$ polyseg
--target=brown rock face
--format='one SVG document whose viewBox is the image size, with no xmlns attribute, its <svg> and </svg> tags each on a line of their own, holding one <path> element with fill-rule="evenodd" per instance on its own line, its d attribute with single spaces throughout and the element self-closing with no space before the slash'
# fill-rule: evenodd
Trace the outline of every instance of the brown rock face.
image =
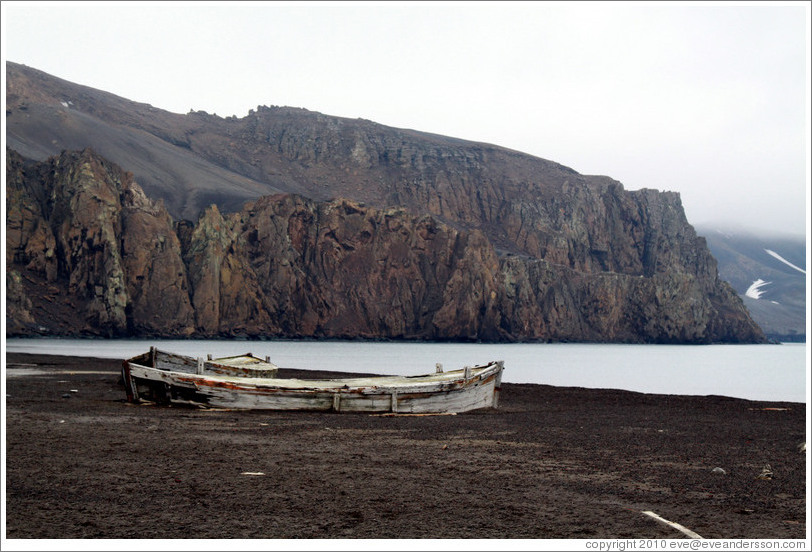
<svg viewBox="0 0 812 552">
<path fill-rule="evenodd" d="M 63 286 L 66 299 L 77 303 L 75 332 L 108 335 L 126 335 L 132 332 L 189 335 L 193 316 L 186 291 L 185 272 L 179 258 L 179 244 L 166 211 L 146 198 L 128 174 L 86 149 L 79 153 L 66 153 L 43 164 L 24 167 L 21 159 L 12 152 L 7 152 L 7 164 L 15 170 L 7 173 L 7 216 L 9 221 L 7 237 L 7 265 L 23 265 L 27 271 Z M 48 320 L 39 320 L 40 325 L 48 327 Z"/>
<path fill-rule="evenodd" d="M 481 233 L 461 233 L 429 217 L 415 217 L 400 209 L 381 211 L 345 200 L 317 203 L 296 195 L 269 196 L 247 206 L 242 212 L 223 218 L 215 207 L 206 211 L 193 229 L 184 226 L 181 233 L 200 335 L 284 336 L 288 337 L 481 339 L 494 317 L 488 311 L 496 296 L 497 257 Z M 504 333 L 490 336 L 497 339 L 507 337 Z"/>
<path fill-rule="evenodd" d="M 128 300 L 126 310 L 127 314 L 128 332 L 139 335 L 165 334 L 187 336 L 194 334 L 195 312 L 190 302 L 186 271 L 180 252 L 180 243 L 172 220 L 161 203 L 157 203 L 147 198 L 142 191 L 131 179 L 131 174 L 127 179 L 121 194 L 121 233 L 120 242 L 121 269 L 125 277 Z"/>
<path fill-rule="evenodd" d="M 481 313 L 494 288 L 493 279 L 499 264 L 488 242 L 479 233 L 462 233 L 429 217 L 414 217 L 402 209 L 378 210 L 346 200 L 318 203 L 296 196 L 275 196 L 261 199 L 233 218 L 241 246 L 262 289 L 273 327 L 284 335 L 305 336 L 391 338 L 478 339 L 489 322 Z"/>
<path fill-rule="evenodd" d="M 715 262 L 683 216 L 678 196 L 651 192 L 620 194 L 609 185 L 600 208 L 585 209 L 570 221 L 571 229 L 546 242 L 549 260 L 511 254 L 500 256 L 482 231 L 461 231 L 428 215 L 416 216 L 402 208 L 382 210 L 344 199 L 320 202 L 293 195 L 268 196 L 246 205 L 242 211 L 225 216 L 213 205 L 196 222 L 174 224 L 162 205 L 147 198 L 129 175 L 89 151 L 63 154 L 43 164 L 25 164 L 16 154 L 8 153 L 7 258 L 14 309 L 7 311 L 14 334 L 48 323 L 32 313 L 53 311 L 60 304 L 63 320 L 68 306 L 77 306 L 82 333 L 120 335 L 386 338 L 507 341 L 514 340 L 650 342 L 750 342 L 764 339 L 731 289 L 716 276 Z M 623 222 L 607 223 L 600 209 L 626 210 Z M 577 236 L 599 234 L 596 225 L 608 234 L 586 247 Z M 50 296 L 35 293 L 37 279 L 54 287 Z"/>
<path fill-rule="evenodd" d="M 190 229 L 184 239 L 183 258 L 188 269 L 193 309 L 195 309 L 197 334 L 203 336 L 248 336 L 268 335 L 276 333 L 266 307 L 263 292 L 245 255 L 244 249 L 233 226 L 235 221 L 228 221 L 223 218 L 215 205 L 202 214 L 196 227 Z"/>
<path fill-rule="evenodd" d="M 54 176 L 49 200 L 54 204 L 48 220 L 55 236 L 62 271 L 68 276 L 68 291 L 72 294 L 88 300 L 86 307 L 87 324 L 92 327 L 109 328 L 114 334 L 126 331 L 127 291 L 118 243 L 121 232 L 121 206 L 119 194 L 123 174 L 118 171 L 111 172 L 100 160 L 90 155 L 83 155 L 73 159 L 63 156 L 56 160 L 53 166 Z"/>
<path fill-rule="evenodd" d="M 627 191 L 612 178 L 582 175 L 559 164 L 500 147 L 284 107 L 261 107 L 242 118 L 223 118 L 197 111 L 180 116 L 62 80 L 10 62 L 7 66 L 7 141 L 38 164 L 9 153 L 7 177 L 7 266 L 18 272 L 35 321 L 44 325 L 40 309 L 50 303 L 32 282 L 44 282 L 54 303 L 74 301 L 84 332 L 136 335 L 264 336 L 651 342 L 762 342 L 765 338 L 731 288 L 718 278 L 716 262 L 685 217 L 678 194 L 651 190 Z M 147 198 L 132 177 L 106 159 L 133 170 L 149 196 L 164 201 L 168 208 Z M 64 146 L 102 150 L 105 158 L 89 153 L 59 153 Z"/>
<path fill-rule="evenodd" d="M 14 270 L 7 270 L 6 275 L 6 285 L 5 308 L 6 323 L 7 333 L 12 335 L 19 334 L 25 334 L 32 328 L 36 327 L 36 321 L 31 312 L 33 305 L 32 301 L 26 295 L 22 280 L 20 273 Z"/>
<path fill-rule="evenodd" d="M 6 264 L 15 263 L 46 276 L 48 281 L 54 282 L 57 275 L 56 241 L 53 233 L 42 217 L 42 210 L 47 201 L 46 191 L 41 181 L 44 175 L 35 170 L 24 170 L 22 157 L 7 151 L 7 168 L 6 191 L 7 206 L 6 217 Z"/>
</svg>

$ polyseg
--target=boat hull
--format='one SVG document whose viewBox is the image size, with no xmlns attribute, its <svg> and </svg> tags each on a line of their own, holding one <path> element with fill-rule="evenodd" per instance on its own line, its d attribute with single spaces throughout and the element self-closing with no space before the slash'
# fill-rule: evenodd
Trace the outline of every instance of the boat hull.
<svg viewBox="0 0 812 552">
<path fill-rule="evenodd" d="M 327 380 L 307 380 L 231 377 L 183 372 L 170 369 L 145 365 L 149 357 L 143 355 L 124 362 L 122 373 L 130 402 L 188 403 L 231 409 L 293 410 L 351 412 L 434 413 L 463 412 L 483 408 L 497 408 L 503 368 L 501 361 L 462 370 L 415 377 L 379 377 Z"/>
</svg>

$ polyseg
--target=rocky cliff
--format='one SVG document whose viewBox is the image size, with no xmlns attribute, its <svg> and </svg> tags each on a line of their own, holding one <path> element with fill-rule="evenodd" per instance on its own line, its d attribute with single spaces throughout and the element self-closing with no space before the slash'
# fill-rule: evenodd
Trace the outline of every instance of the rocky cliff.
<svg viewBox="0 0 812 552">
<path fill-rule="evenodd" d="M 8 331 L 23 333 L 42 327 L 50 334 L 80 333 L 109 335 L 146 334 L 189 335 L 193 332 L 194 314 L 189 301 L 186 271 L 180 256 L 180 244 L 171 219 L 162 204 L 148 199 L 127 172 L 99 157 L 89 150 L 80 152 L 66 152 L 43 163 L 25 164 L 22 158 L 12 152 L 7 152 L 6 261 L 8 277 L 21 284 L 8 291 L 9 300 L 16 305 L 32 305 L 18 318 L 7 316 Z M 36 320 L 35 324 L 26 323 L 30 318 Z"/>
<path fill-rule="evenodd" d="M 591 186 L 563 186 L 535 208 L 550 224 L 518 231 L 527 245 L 512 253 L 500 252 L 479 225 L 450 224 L 434 214 L 417 214 L 404 207 L 378 208 L 348 199 L 318 201 L 294 194 L 264 196 L 229 214 L 212 205 L 195 221 L 174 221 L 161 201 L 149 200 L 130 174 L 89 150 L 62 153 L 43 162 L 28 161 L 12 151 L 7 151 L 7 330 L 9 334 L 312 337 L 649 342 L 759 342 L 765 339 L 729 286 L 717 278 L 715 262 L 684 217 L 677 195 L 651 191 L 627 192 L 608 179 Z"/>
<path fill-rule="evenodd" d="M 500 147 L 286 107 L 259 107 L 240 119 L 193 111 L 182 116 L 53 77 L 10 61 L 6 64 L 7 189 L 7 317 L 9 333 L 91 333 L 107 335 L 308 336 L 447 339 L 660 342 L 760 342 L 764 337 L 730 287 L 718 277 L 716 262 L 686 219 L 678 194 L 651 190 L 628 191 L 609 177 L 582 175 L 560 164 Z"/>
</svg>

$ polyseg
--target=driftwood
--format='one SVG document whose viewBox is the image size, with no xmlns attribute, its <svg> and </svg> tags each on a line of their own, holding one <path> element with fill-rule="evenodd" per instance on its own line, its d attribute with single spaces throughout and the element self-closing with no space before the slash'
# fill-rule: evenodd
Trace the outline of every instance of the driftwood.
<svg viewBox="0 0 812 552">
<path fill-rule="evenodd" d="M 674 528 L 680 531 L 689 537 L 693 539 L 700 539 L 704 540 L 704 538 L 687 528 L 679 524 L 665 519 L 658 515 L 652 511 L 643 511 L 642 513 L 658 521 Z"/>
</svg>

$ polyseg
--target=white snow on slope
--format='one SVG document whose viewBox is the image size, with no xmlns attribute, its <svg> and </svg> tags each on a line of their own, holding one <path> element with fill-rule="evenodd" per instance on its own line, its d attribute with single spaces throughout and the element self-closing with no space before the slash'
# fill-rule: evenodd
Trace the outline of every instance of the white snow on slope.
<svg viewBox="0 0 812 552">
<path fill-rule="evenodd" d="M 759 299 L 764 292 L 760 288 L 771 283 L 772 282 L 767 282 L 761 279 L 758 279 L 752 283 L 745 293 L 746 296 L 755 299 Z"/>
<path fill-rule="evenodd" d="M 791 263 L 782 257 L 777 253 L 769 249 L 764 250 L 770 255 L 789 266 L 798 271 L 804 274 L 806 274 L 805 270 Z"/>
</svg>

